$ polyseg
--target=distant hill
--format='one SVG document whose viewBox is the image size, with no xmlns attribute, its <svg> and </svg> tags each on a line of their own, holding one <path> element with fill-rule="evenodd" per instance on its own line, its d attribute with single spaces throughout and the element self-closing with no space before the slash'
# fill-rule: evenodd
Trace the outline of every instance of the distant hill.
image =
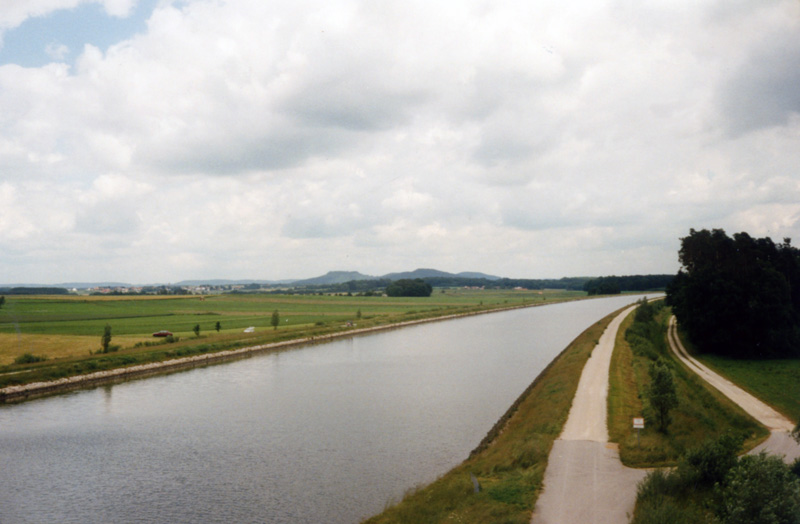
<svg viewBox="0 0 800 524">
<path fill-rule="evenodd" d="M 375 280 L 377 277 L 365 275 L 355 271 L 331 271 L 322 276 L 291 282 L 295 286 L 327 285 L 334 284 L 338 284 L 360 280 Z"/>
<path fill-rule="evenodd" d="M 413 271 L 407 272 L 390 273 L 382 276 L 381 278 L 390 280 L 407 279 L 438 277 L 455 277 L 455 274 L 433 269 L 420 268 Z"/>
<path fill-rule="evenodd" d="M 492 281 L 499 280 L 503 277 L 494 276 L 479 272 L 461 272 L 455 275 L 462 278 L 484 279 Z"/>
</svg>

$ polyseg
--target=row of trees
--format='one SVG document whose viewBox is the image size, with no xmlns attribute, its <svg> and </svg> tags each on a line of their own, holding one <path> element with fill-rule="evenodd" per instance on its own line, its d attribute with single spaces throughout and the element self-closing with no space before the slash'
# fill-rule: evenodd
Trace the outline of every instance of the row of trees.
<svg viewBox="0 0 800 524">
<path fill-rule="evenodd" d="M 770 238 L 753 238 L 746 233 L 735 233 L 731 239 L 722 229 L 696 231 L 692 229 L 687 237 L 681 239 L 679 258 L 682 268 L 667 289 L 667 301 L 686 333 L 700 351 L 742 358 L 764 358 L 800 355 L 800 250 L 792 247 L 788 238 L 776 245 Z"/>
<path fill-rule="evenodd" d="M 595 295 L 620 294 L 621 292 L 632 291 L 645 291 L 664 290 L 676 276 L 673 275 L 634 275 L 630 276 L 608 276 L 591 279 L 584 283 L 583 288 L 590 296 Z"/>
<path fill-rule="evenodd" d="M 432 293 L 433 289 L 430 284 L 419 278 L 415 279 L 402 279 L 392 282 L 386 289 L 386 294 L 391 297 L 429 297 Z"/>
</svg>

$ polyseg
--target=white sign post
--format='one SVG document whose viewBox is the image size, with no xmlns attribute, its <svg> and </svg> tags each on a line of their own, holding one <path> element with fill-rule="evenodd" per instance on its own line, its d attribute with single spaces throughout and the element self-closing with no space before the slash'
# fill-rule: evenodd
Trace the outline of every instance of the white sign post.
<svg viewBox="0 0 800 524">
<path fill-rule="evenodd" d="M 640 430 L 645 428 L 644 418 L 639 417 L 635 417 L 634 419 L 633 417 L 633 428 L 638 430 L 637 431 L 637 447 L 640 447 L 640 436 L 639 438 Z"/>
</svg>

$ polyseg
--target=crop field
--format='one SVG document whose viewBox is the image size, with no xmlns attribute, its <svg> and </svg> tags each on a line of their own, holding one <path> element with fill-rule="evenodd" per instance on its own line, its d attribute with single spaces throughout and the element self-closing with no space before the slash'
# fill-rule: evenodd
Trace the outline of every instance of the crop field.
<svg viewBox="0 0 800 524">
<path fill-rule="evenodd" d="M 151 335 L 160 330 L 171 331 L 180 341 L 176 346 L 201 343 L 241 344 L 242 342 L 265 343 L 278 336 L 282 339 L 306 336 L 322 330 L 329 332 L 357 326 L 364 327 L 421 318 L 518 305 L 574 299 L 585 296 L 584 292 L 506 290 L 437 289 L 431 297 L 413 298 L 321 295 L 236 294 L 195 296 L 8 296 L 0 312 L 0 366 L 11 366 L 21 355 L 29 354 L 44 358 L 49 362 L 61 359 L 86 358 L 99 350 L 105 325 L 112 326 L 112 344 L 121 352 L 141 351 L 162 340 Z M 277 331 L 271 324 L 272 313 L 278 310 L 280 321 Z M 255 328 L 253 333 L 243 333 L 248 326 Z M 199 338 L 193 331 L 198 324 L 200 328 Z"/>
</svg>

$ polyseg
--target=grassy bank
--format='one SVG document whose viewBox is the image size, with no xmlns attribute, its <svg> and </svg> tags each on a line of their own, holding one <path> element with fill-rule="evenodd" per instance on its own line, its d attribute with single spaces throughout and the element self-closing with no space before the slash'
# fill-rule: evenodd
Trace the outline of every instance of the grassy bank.
<svg viewBox="0 0 800 524">
<path fill-rule="evenodd" d="M 673 522 L 795 522 L 800 504 L 800 493 L 795 475 L 800 474 L 800 459 L 791 467 L 784 465 L 780 458 L 762 455 L 737 458 L 738 454 L 750 448 L 768 432 L 762 427 L 748 435 L 746 427 L 734 425 L 723 433 L 718 426 L 708 427 L 697 436 L 698 440 L 686 448 L 672 468 L 652 472 L 639 487 L 633 523 L 638 524 Z M 715 357 L 701 356 L 701 360 L 770 404 L 781 407 L 789 415 L 797 410 L 800 399 L 797 388 L 800 377 L 800 361 L 739 361 Z M 717 412 L 704 404 L 709 419 Z"/>
<path fill-rule="evenodd" d="M 367 521 L 372 524 L 457 522 L 466 523 L 529 523 L 542 481 L 552 443 L 558 437 L 565 422 L 585 363 L 608 323 L 617 312 L 591 326 L 578 337 L 543 371 L 467 460 L 431 484 L 410 493 L 400 502 Z M 479 493 L 475 493 L 471 475 L 482 487 Z"/>
<path fill-rule="evenodd" d="M 457 289 L 437 291 L 428 298 L 403 298 L 318 295 L 236 295 L 161 297 L 9 297 L 0 312 L 0 387 L 44 381 L 132 365 L 163 361 L 181 357 L 298 339 L 331 335 L 365 328 L 385 326 L 410 321 L 581 298 L 585 293 L 557 291 L 491 291 Z M 113 353 L 100 354 L 101 338 L 105 325 L 112 326 L 112 346 L 119 346 Z M 168 330 L 175 334 L 171 343 L 152 337 L 152 332 Z M 271 324 L 272 312 L 277 310 L 281 319 L 277 330 Z M 194 333 L 194 326 L 200 326 L 200 337 Z M 250 327 L 254 328 L 252 334 L 243 331 Z"/>
<path fill-rule="evenodd" d="M 611 440 L 620 444 L 620 457 L 624 464 L 633 467 L 645 467 L 674 465 L 685 452 L 704 441 L 730 432 L 745 436 L 745 447 L 753 447 L 767 436 L 768 432 L 741 409 L 678 362 L 667 348 L 666 329 L 670 310 L 656 306 L 659 310 L 654 318 L 646 324 L 634 323 L 634 315 L 630 316 L 621 327 L 612 361 L 609 388 L 609 432 Z M 666 432 L 658 431 L 654 413 L 646 399 L 645 392 L 650 383 L 648 368 L 652 361 L 660 358 L 667 362 L 672 373 L 678 398 L 678 406 L 671 411 L 671 422 Z M 632 428 L 632 417 L 645 417 L 645 429 L 641 430 L 637 441 L 637 431 Z"/>
</svg>

